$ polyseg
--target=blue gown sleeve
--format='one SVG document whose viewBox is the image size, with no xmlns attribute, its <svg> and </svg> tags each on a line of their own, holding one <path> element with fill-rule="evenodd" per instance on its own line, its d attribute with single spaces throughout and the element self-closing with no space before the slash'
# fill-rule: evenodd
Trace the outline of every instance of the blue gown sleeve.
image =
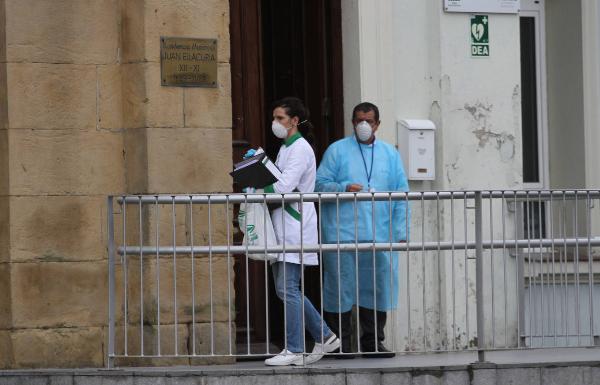
<svg viewBox="0 0 600 385">
<path fill-rule="evenodd" d="M 344 192 L 346 187 L 337 182 L 338 172 L 339 167 L 336 160 L 336 149 L 331 145 L 326 151 L 320 164 L 317 170 L 315 186 L 315 192 Z"/>
<path fill-rule="evenodd" d="M 408 225 L 410 222 L 410 214 L 408 201 L 403 200 L 401 201 L 396 201 L 394 206 L 393 217 L 394 232 L 395 236 L 395 241 L 400 241 L 407 240 L 409 232 Z M 394 191 L 408 192 L 409 188 L 407 179 L 400 155 L 396 150 L 395 152 L 396 174 L 395 186 Z"/>
</svg>

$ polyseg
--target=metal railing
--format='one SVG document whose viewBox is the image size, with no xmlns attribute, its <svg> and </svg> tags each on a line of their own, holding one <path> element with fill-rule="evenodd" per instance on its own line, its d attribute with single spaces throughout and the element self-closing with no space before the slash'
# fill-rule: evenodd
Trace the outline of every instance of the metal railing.
<svg viewBox="0 0 600 385">
<path fill-rule="evenodd" d="M 301 291 L 309 296 L 322 316 L 325 312 L 322 303 L 323 255 L 372 254 L 373 265 L 378 251 L 396 255 L 399 282 L 397 310 L 389 311 L 384 343 L 392 352 L 477 351 L 482 361 L 486 350 L 542 347 L 597 346 L 600 333 L 599 251 L 600 239 L 599 191 L 572 190 L 568 191 L 490 191 L 337 193 L 152 195 L 108 197 L 109 313 L 108 363 L 113 366 L 115 359 L 240 358 L 277 354 L 287 343 L 285 333 L 277 339 L 273 329 L 284 329 L 285 318 L 274 302 L 268 262 L 248 260 L 247 255 L 253 253 L 319 253 L 319 266 L 305 269 L 313 276 L 310 287 L 306 287 L 307 277 L 303 273 Z M 407 241 L 394 239 L 391 223 L 388 239 L 364 241 L 357 232 L 352 242 L 250 246 L 243 243 L 234 224 L 236 205 L 252 203 L 281 206 L 295 202 L 316 204 L 319 221 L 319 240 L 323 205 L 335 205 L 337 211 L 353 208 L 355 223 L 358 219 L 356 207 L 390 207 L 399 201 L 410 208 L 411 215 L 404 217 Z M 360 318 L 355 310 L 351 337 L 354 351 L 360 353 Z M 253 308 L 254 299 L 261 297 L 264 308 Z M 251 271 L 254 266 L 263 266 L 258 276 Z M 310 354 L 310 346 L 305 343 L 303 353 Z"/>
</svg>

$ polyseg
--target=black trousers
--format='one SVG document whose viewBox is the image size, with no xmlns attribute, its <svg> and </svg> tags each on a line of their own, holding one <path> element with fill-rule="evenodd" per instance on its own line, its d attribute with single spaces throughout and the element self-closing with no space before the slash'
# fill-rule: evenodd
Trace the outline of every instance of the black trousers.
<svg viewBox="0 0 600 385">
<path fill-rule="evenodd" d="M 375 351 L 376 342 L 381 344 L 385 338 L 384 329 L 387 320 L 387 316 L 386 312 L 376 311 L 367 308 L 359 307 L 358 319 L 362 333 L 360 338 L 361 352 L 368 352 Z M 352 352 L 352 347 L 351 340 L 353 332 L 352 323 L 352 311 L 342 313 L 336 313 L 324 312 L 324 317 L 330 329 L 341 339 L 342 343 L 341 347 L 343 352 Z"/>
</svg>

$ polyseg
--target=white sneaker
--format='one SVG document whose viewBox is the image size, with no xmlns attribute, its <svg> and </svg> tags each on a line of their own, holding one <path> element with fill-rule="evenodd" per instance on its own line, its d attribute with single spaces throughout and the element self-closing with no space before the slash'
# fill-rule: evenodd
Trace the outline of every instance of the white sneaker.
<svg viewBox="0 0 600 385">
<path fill-rule="evenodd" d="M 323 357 L 325 353 L 329 353 L 334 351 L 339 348 L 340 344 L 339 338 L 333 333 L 323 344 L 319 343 L 315 343 L 312 353 L 307 356 L 305 362 L 306 364 L 310 364 L 314 363 L 318 361 Z"/>
<path fill-rule="evenodd" d="M 303 365 L 303 355 L 300 353 L 295 353 L 291 352 L 284 348 L 281 353 L 275 356 L 265 360 L 265 364 L 269 366 L 277 366 L 298 365 Z"/>
</svg>

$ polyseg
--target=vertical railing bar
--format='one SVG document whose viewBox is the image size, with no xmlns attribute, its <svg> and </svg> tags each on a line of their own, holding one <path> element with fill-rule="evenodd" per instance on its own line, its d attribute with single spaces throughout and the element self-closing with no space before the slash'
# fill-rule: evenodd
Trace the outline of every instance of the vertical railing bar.
<svg viewBox="0 0 600 385">
<path fill-rule="evenodd" d="M 541 307 L 540 311 L 541 327 L 541 346 L 544 346 L 545 339 L 545 335 L 544 324 L 546 319 L 545 315 L 544 286 L 544 268 L 543 243 L 543 235 L 542 231 L 543 227 L 542 218 L 542 210 L 541 191 L 538 191 L 538 209 L 539 237 L 540 245 L 539 243 L 540 271 L 540 275 Z"/>
<path fill-rule="evenodd" d="M 300 194 L 300 201 L 298 205 L 300 216 L 300 252 L 299 257 L 301 277 L 301 317 L 302 333 L 303 353 L 306 353 L 307 353 L 306 344 L 306 328 L 305 305 L 305 289 L 304 266 L 304 237 L 303 239 L 304 232 L 303 227 L 304 215 L 304 198 L 303 194 Z M 303 360 L 305 360 L 306 356 L 305 354 L 303 356 Z"/>
<path fill-rule="evenodd" d="M 156 250 L 156 278 L 157 286 L 156 288 L 157 306 L 157 352 L 158 356 L 161 356 L 161 342 L 160 338 L 161 334 L 160 315 L 160 262 L 159 247 L 160 243 L 159 236 L 159 228 L 160 224 L 159 217 L 158 194 L 155 197 L 155 212 L 156 222 L 155 226 Z"/>
<path fill-rule="evenodd" d="M 265 301 L 265 320 L 266 352 L 268 354 L 270 354 L 270 330 L 269 303 L 268 298 L 269 298 L 268 275 L 268 263 L 265 257 L 264 263 L 264 274 L 265 292 L 264 292 L 266 300 Z M 263 202 L 263 225 L 265 237 L 265 241 L 264 243 L 265 249 L 264 251 L 266 257 L 267 254 L 268 241 L 267 236 L 267 216 L 269 213 L 267 203 L 267 195 L 263 194 L 264 201 Z"/>
<path fill-rule="evenodd" d="M 425 194 L 421 193 L 421 219 L 422 217 L 421 226 L 421 242 L 423 246 L 422 251 L 422 291 L 423 313 L 422 311 L 423 321 L 423 350 L 427 352 L 427 327 L 426 288 L 426 268 L 425 261 L 427 253 L 426 253 L 424 245 L 425 245 L 425 214 L 424 195 Z"/>
<path fill-rule="evenodd" d="M 108 288 L 109 294 L 108 303 L 108 347 L 106 364 L 108 369 L 114 368 L 115 342 L 115 283 L 116 279 L 115 274 L 115 243 L 114 224 L 113 201 L 113 196 L 108 196 L 107 201 L 107 224 L 108 246 Z"/>
<path fill-rule="evenodd" d="M 568 300 L 567 302 L 568 292 L 568 267 L 567 246 L 566 242 L 567 232 L 566 226 L 567 222 L 566 194 L 566 191 L 563 191 L 562 202 L 562 230 L 563 244 L 564 266 L 564 297 L 563 299 L 564 331 L 567 346 L 569 346 L 569 331 L 568 327 L 569 321 Z M 562 265 L 561 268 L 562 271 Z"/>
<path fill-rule="evenodd" d="M 467 198 L 466 193 L 463 197 L 463 208 L 464 242 L 464 258 L 465 280 L 464 286 L 465 294 L 465 309 L 466 331 L 466 337 L 467 347 L 468 349 L 470 344 L 469 340 L 470 332 L 469 309 L 468 290 L 469 290 L 468 277 L 468 250 L 467 246 L 468 242 L 467 203 Z"/>
<path fill-rule="evenodd" d="M 176 236 L 176 221 L 175 200 L 175 196 L 172 196 L 172 226 L 173 248 L 173 289 L 174 299 L 173 303 L 174 319 L 174 337 L 175 345 L 174 343 L 175 356 L 178 356 L 178 330 L 177 297 L 177 275 Z"/>
<path fill-rule="evenodd" d="M 283 276 L 284 300 L 283 302 L 284 306 L 284 347 L 287 353 L 288 344 L 287 327 L 287 288 L 287 268 L 286 243 L 286 238 L 285 211 L 285 203 L 284 196 L 282 193 L 281 202 L 281 210 L 282 232 L 282 236 L 283 250 L 282 257 Z M 301 316 L 304 317 L 304 315 Z"/>
<path fill-rule="evenodd" d="M 340 257 L 341 259 L 340 242 L 340 233 L 339 200 L 339 195 L 340 194 L 336 193 L 336 221 L 337 253 L 337 284 L 338 298 L 337 302 L 338 306 L 338 329 L 340 336 L 338 336 L 340 339 L 340 350 L 343 354 L 342 349 L 344 339 L 342 330 L 342 326 L 341 313 L 342 315 L 341 306 L 341 264 Z"/>
<path fill-rule="evenodd" d="M 441 302 L 442 294 L 442 279 L 441 274 L 440 261 L 442 260 L 441 255 L 441 249 L 440 245 L 441 239 L 440 214 L 440 199 L 439 192 L 436 192 L 436 211 L 437 219 L 436 217 L 437 225 L 437 257 L 438 287 L 438 326 L 439 331 L 441 332 L 443 328 L 442 321 L 442 300 Z M 441 337 L 438 348 L 443 350 L 443 342 Z"/>
<path fill-rule="evenodd" d="M 246 228 L 245 230 L 247 235 L 245 244 L 246 248 L 245 257 L 245 273 L 246 295 L 246 335 L 247 355 L 251 355 L 251 351 L 250 318 L 250 303 L 249 298 L 250 294 L 249 285 L 249 261 L 248 252 L 249 240 L 247 224 L 245 223 Z M 244 197 L 245 202 L 246 214 L 247 216 L 248 208 L 248 196 L 247 193 Z"/>
<path fill-rule="evenodd" d="M 576 305 L 577 309 L 574 313 L 576 317 L 577 321 L 577 345 L 581 347 L 581 327 L 580 323 L 581 319 L 580 293 L 579 260 L 579 242 L 576 242 L 575 247 L 575 270 L 576 292 Z M 575 194 L 574 207 L 574 238 L 578 239 L 579 235 L 578 224 L 578 194 Z"/>
<path fill-rule="evenodd" d="M 495 301 L 495 285 L 494 252 L 494 248 L 493 244 L 494 240 L 493 213 L 493 199 L 490 193 L 490 197 L 488 199 L 489 203 L 490 227 L 490 241 L 491 239 L 490 248 L 490 257 L 491 285 L 491 297 L 492 319 L 492 347 L 496 349 L 496 330 Z"/>
<path fill-rule="evenodd" d="M 139 253 L 140 261 L 140 356 L 144 356 L 144 335 L 143 331 L 144 327 L 144 311 L 143 288 L 143 232 L 142 203 L 141 196 L 138 196 L 139 222 L 139 232 L 140 254 Z"/>
<path fill-rule="evenodd" d="M 452 314 L 453 350 L 457 350 L 456 331 L 456 306 L 455 283 L 455 234 L 454 201 L 454 192 L 452 192 L 450 197 L 451 233 L 451 258 L 452 270 L 451 274 L 452 280 L 452 293 L 451 291 L 452 299 Z"/>
<path fill-rule="evenodd" d="M 393 306 L 394 302 L 394 287 L 393 282 L 394 268 L 393 269 L 394 254 L 392 244 L 394 240 L 393 223 L 393 214 L 395 202 L 392 202 L 392 197 L 391 193 L 388 193 L 389 213 L 389 225 L 390 259 L 390 302 Z M 396 313 L 393 309 L 390 313 L 391 317 L 391 335 L 395 337 L 395 313 Z M 392 337 L 392 351 L 396 352 L 396 338 Z M 399 259 L 399 252 L 398 254 L 398 261 Z M 398 300 L 399 303 L 399 297 Z"/>
<path fill-rule="evenodd" d="M 211 345 L 211 355 L 215 355 L 214 321 L 214 305 L 213 301 L 214 297 L 213 284 L 213 264 L 212 241 L 212 208 L 211 195 L 208 195 L 208 231 L 209 261 L 209 283 L 210 305 L 210 311 Z"/>
<path fill-rule="evenodd" d="M 408 337 L 407 346 L 409 350 L 412 343 L 411 318 L 411 309 L 410 292 L 411 288 L 410 281 L 411 276 L 410 271 L 410 248 L 409 219 L 409 205 L 408 194 L 406 194 L 405 197 L 406 210 L 405 211 L 405 228 L 407 247 L 406 255 L 407 273 L 407 294 L 406 292 L 407 300 L 407 339 Z"/>
<path fill-rule="evenodd" d="M 230 226 L 229 209 L 230 211 L 229 195 L 226 195 L 226 220 L 227 242 L 227 288 L 228 306 L 227 310 L 228 318 L 228 337 L 229 355 L 233 354 L 232 340 L 232 336 L 231 303 L 231 249 L 230 251 L 231 243 L 231 233 Z"/>
<path fill-rule="evenodd" d="M 588 272 L 589 305 L 590 327 L 590 345 L 593 346 L 594 344 L 594 317 L 593 294 L 593 258 L 591 246 L 591 212 L 590 191 L 586 191 L 586 216 L 587 238 L 588 243 L 587 244 Z"/>
<path fill-rule="evenodd" d="M 377 306 L 376 273 L 376 260 L 375 262 L 376 257 L 375 244 L 376 240 L 375 221 L 375 210 L 376 210 L 374 197 L 374 193 L 371 191 L 371 210 L 372 224 L 371 222 L 372 230 L 372 245 L 373 243 L 372 252 L 372 266 L 373 272 L 372 276 L 373 280 L 373 311 L 375 330 L 375 352 L 379 352 L 378 345 L 378 331 L 377 325 L 378 321 L 377 314 Z"/>
<path fill-rule="evenodd" d="M 195 299 L 195 257 L 194 248 L 195 244 L 194 239 L 194 232 L 193 209 L 193 200 L 191 195 L 190 198 L 189 206 L 190 224 L 190 236 L 191 256 L 191 260 L 192 298 L 192 355 L 196 356 L 196 338 L 195 315 L 196 302 Z"/>
<path fill-rule="evenodd" d="M 127 269 L 128 265 L 127 261 L 128 257 L 126 243 L 127 243 L 126 234 L 126 226 L 127 228 L 126 219 L 127 203 L 124 196 L 122 198 L 122 204 L 123 212 L 122 210 L 123 234 L 123 248 L 124 250 L 122 258 L 123 267 L 124 283 L 124 349 L 124 356 L 128 356 L 128 273 Z"/>
<path fill-rule="evenodd" d="M 549 217 L 551 240 L 551 247 L 552 269 L 552 308 L 553 320 L 554 344 L 555 348 L 557 345 L 557 337 L 556 320 L 557 316 L 556 309 L 556 281 L 555 258 L 555 245 L 554 222 L 554 211 L 553 196 L 551 193 L 549 201 L 550 208 L 549 206 L 550 219 Z"/>
<path fill-rule="evenodd" d="M 319 289 L 320 299 L 320 317 L 321 321 L 320 334 L 321 342 L 325 342 L 324 335 L 324 309 L 323 286 L 324 279 L 323 274 L 323 255 L 322 246 L 323 242 L 322 235 L 322 212 L 321 193 L 318 193 L 318 225 L 319 265 L 319 283 L 320 291 Z M 342 334 L 339 331 L 338 329 L 338 334 Z M 337 336 L 339 337 L 341 342 L 341 336 Z M 340 345 L 340 352 L 342 350 Z"/>
<path fill-rule="evenodd" d="M 527 248 L 528 270 L 528 279 L 529 297 L 528 295 L 529 323 L 530 347 L 532 347 L 534 339 L 533 324 L 532 320 L 534 319 L 535 308 L 534 308 L 532 299 L 533 291 L 535 283 L 532 279 L 534 272 L 531 267 L 531 238 L 533 226 L 531 222 L 531 216 L 530 207 L 531 207 L 529 199 L 530 191 L 527 191 L 526 196 L 525 208 L 527 221 Z"/>
<path fill-rule="evenodd" d="M 478 362 L 485 362 L 485 352 L 484 311 L 483 280 L 483 241 L 482 236 L 483 232 L 482 225 L 482 213 L 483 209 L 482 196 L 482 191 L 475 191 L 475 226 L 476 256 L 476 295 L 477 317 L 477 334 Z"/>
<path fill-rule="evenodd" d="M 524 324 L 524 307 L 524 293 L 522 289 L 524 285 L 524 278 L 522 273 L 524 269 L 519 252 L 518 242 L 519 214 L 519 207 L 516 193 L 513 198 L 513 202 L 515 209 L 515 221 L 514 230 L 515 250 L 516 272 L 515 276 L 517 309 L 517 348 L 521 348 L 521 337 L 522 333 L 521 331 L 522 325 L 521 320 Z"/>
<path fill-rule="evenodd" d="M 356 327 L 357 349 L 359 353 L 363 351 L 362 350 L 360 340 L 360 308 L 359 285 L 359 274 L 358 276 L 359 268 L 358 235 L 358 208 L 357 195 L 358 194 L 354 193 L 354 218 L 355 232 L 354 236 L 355 246 L 355 272 L 356 294 L 356 318 L 357 320 Z"/>
<path fill-rule="evenodd" d="M 501 195 L 501 207 L 502 229 L 502 245 L 503 267 L 503 288 L 504 293 L 503 297 L 504 301 L 504 348 L 508 348 L 508 324 L 507 320 L 508 306 L 508 299 L 507 301 L 508 293 L 507 270 L 506 256 L 507 258 L 506 235 L 506 226 L 505 222 L 506 210 L 505 208 L 507 203 L 505 196 L 505 192 L 506 191 L 502 190 Z"/>
</svg>

